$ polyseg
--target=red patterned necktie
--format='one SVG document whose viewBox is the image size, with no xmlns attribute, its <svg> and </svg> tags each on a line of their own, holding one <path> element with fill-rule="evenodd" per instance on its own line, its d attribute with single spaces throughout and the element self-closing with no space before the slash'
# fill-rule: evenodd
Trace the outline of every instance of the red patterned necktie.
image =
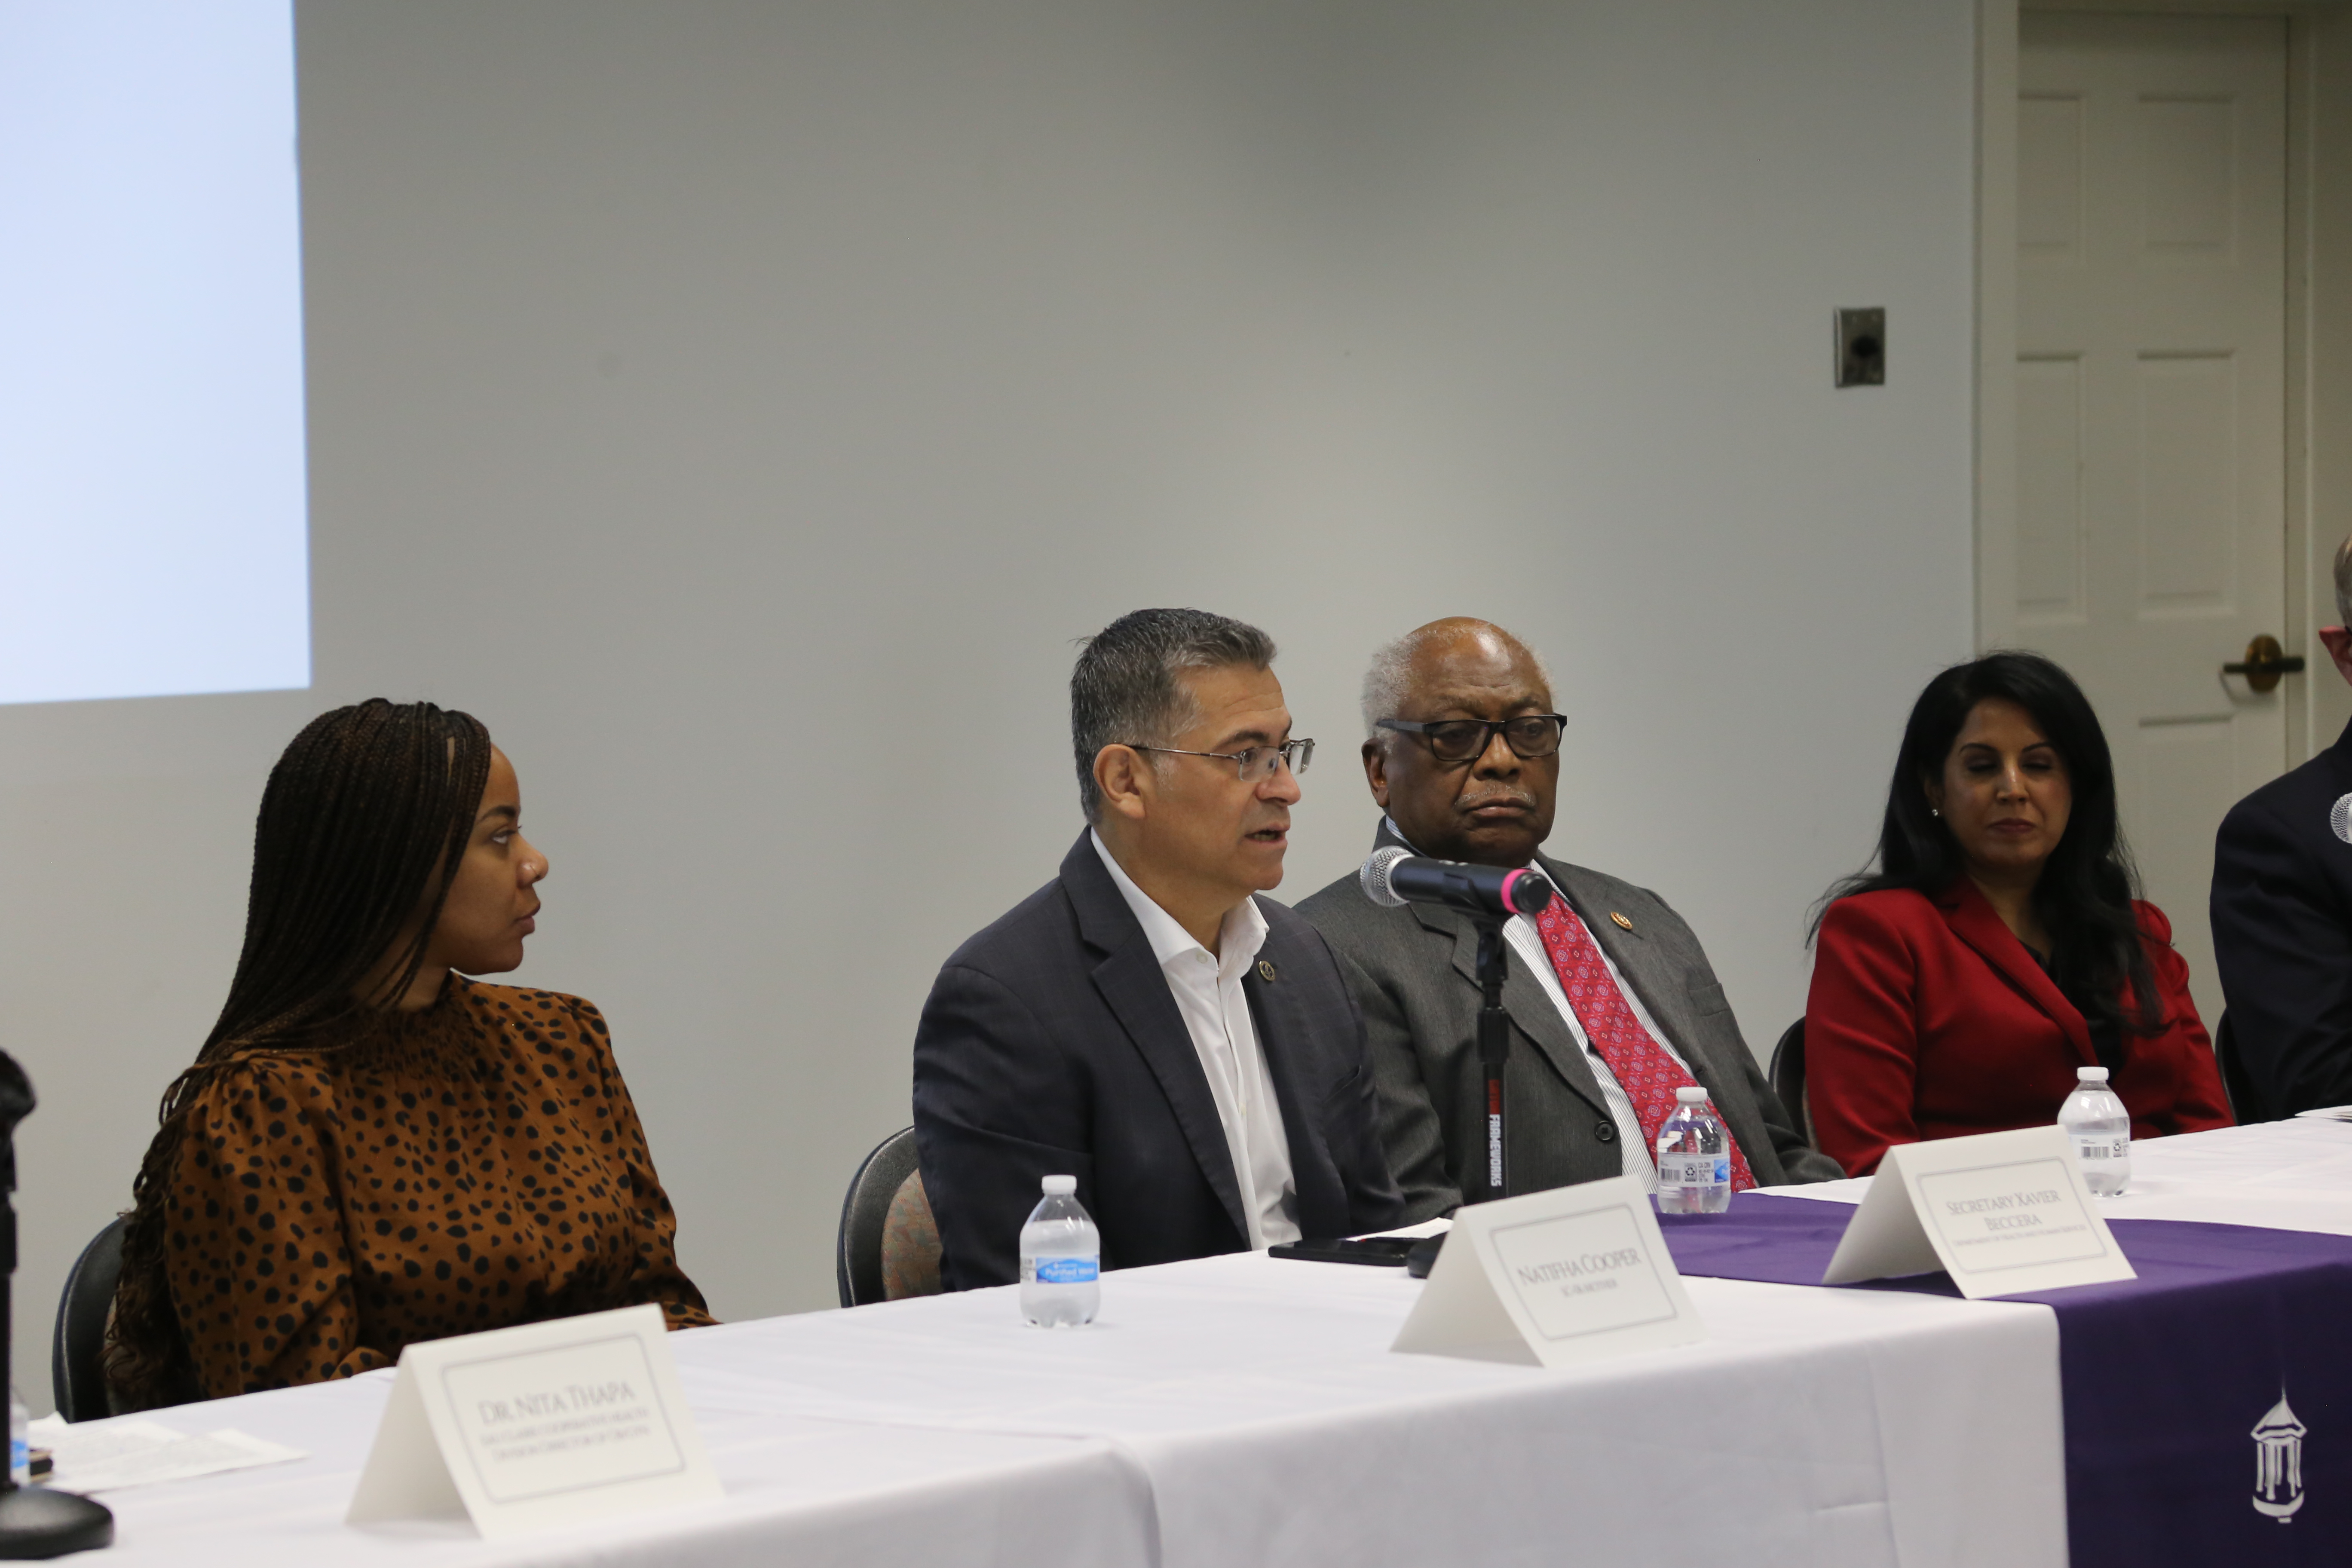
<svg viewBox="0 0 2352 1568">
<path fill-rule="evenodd" d="M 1675 1110 L 1677 1089 L 1696 1086 L 1696 1079 L 1640 1023 L 1611 974 L 1597 943 L 1575 911 L 1556 895 L 1537 917 L 1536 923 L 1557 974 L 1579 1022 L 1630 1099 L 1653 1160 L 1660 1126 Z M 1735 1193 L 1757 1185 L 1748 1163 L 1726 1123 Z"/>
</svg>

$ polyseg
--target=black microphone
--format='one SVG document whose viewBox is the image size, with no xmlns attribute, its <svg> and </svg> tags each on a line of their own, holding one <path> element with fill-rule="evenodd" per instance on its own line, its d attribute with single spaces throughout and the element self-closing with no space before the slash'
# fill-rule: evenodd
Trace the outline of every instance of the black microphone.
<svg viewBox="0 0 2352 1568">
<path fill-rule="evenodd" d="M 1542 875 L 1524 868 L 1505 868 L 1416 857 L 1402 847 L 1391 846 L 1376 849 L 1360 868 L 1360 882 L 1366 895 L 1376 904 L 1398 908 L 1409 902 L 1437 904 L 1484 917 L 1534 916 L 1548 906 L 1555 889 Z"/>
</svg>

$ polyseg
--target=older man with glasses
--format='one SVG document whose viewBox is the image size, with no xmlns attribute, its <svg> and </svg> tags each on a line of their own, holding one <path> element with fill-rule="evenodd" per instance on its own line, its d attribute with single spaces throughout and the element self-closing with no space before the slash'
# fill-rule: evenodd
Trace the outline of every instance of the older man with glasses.
<svg viewBox="0 0 2352 1568">
<path fill-rule="evenodd" d="M 1280 883 L 1292 807 L 1314 742 L 1293 738 L 1269 637 L 1253 626 L 1201 611 L 1157 609 L 1126 615 L 1086 643 L 1071 679 L 1072 731 L 1081 803 L 1088 822 L 1052 881 L 955 952 L 940 972 L 921 1016 L 915 1044 L 913 1107 L 921 1172 L 941 1238 L 941 1282 L 951 1290 L 1015 1280 L 1018 1235 L 1047 1174 L 1068 1173 L 1100 1230 L 1104 1268 L 1130 1267 L 1377 1229 L 1394 1223 L 1402 1205 L 1383 1157 L 1364 1035 L 1336 960 L 1311 924 L 1260 894 Z"/>
<path fill-rule="evenodd" d="M 1506 1072 L 1507 1192 L 1518 1194 L 1625 1173 L 1655 1191 L 1654 1140 L 1682 1086 L 1703 1085 L 1732 1137 L 1735 1187 L 1835 1179 L 1843 1172 L 1805 1143 L 1757 1067 L 1696 935 L 1664 900 L 1630 882 L 1538 854 L 1553 823 L 1562 730 L 1544 667 L 1519 639 L 1485 621 L 1453 617 L 1423 626 L 1379 650 L 1365 681 L 1363 762 L 1373 798 L 1385 813 L 1373 842 L 1442 859 L 1540 870 L 1562 895 L 1538 917 L 1514 916 L 1505 929 L 1511 951 L 1504 999 L 1517 1030 Z M 1485 1071 L 1476 1048 L 1476 928 L 1470 917 L 1434 906 L 1379 907 L 1349 875 L 1298 905 L 1339 953 L 1368 1029 L 1380 1093 L 1383 1141 L 1412 1222 L 1448 1213 L 1486 1183 Z"/>
</svg>

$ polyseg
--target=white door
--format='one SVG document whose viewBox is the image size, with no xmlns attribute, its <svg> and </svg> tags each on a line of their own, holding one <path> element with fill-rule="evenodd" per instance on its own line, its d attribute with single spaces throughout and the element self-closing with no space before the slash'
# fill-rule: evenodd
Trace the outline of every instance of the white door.
<svg viewBox="0 0 2352 1568">
<path fill-rule="evenodd" d="M 2168 914 L 2209 1029 L 2221 1010 L 2206 913 L 2214 831 L 2231 803 L 2285 767 L 2285 685 L 2262 695 L 2221 670 L 2258 635 L 2284 633 L 2285 23 L 2273 19 L 2028 14 L 2022 18 L 2020 76 L 2017 640 L 2066 666 L 2094 700 L 2115 753 L 2124 819 L 2150 899 Z"/>
</svg>

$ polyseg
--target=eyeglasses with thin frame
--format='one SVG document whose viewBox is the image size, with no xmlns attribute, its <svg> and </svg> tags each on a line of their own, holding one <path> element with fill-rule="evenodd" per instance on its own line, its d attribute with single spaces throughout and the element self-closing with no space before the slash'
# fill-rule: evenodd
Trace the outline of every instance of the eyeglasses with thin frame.
<svg viewBox="0 0 2352 1568">
<path fill-rule="evenodd" d="M 1209 752 L 1129 743 L 1130 750 L 1212 758 L 1234 762 L 1242 783 L 1257 785 L 1272 778 L 1281 764 L 1286 762 L 1294 775 L 1302 774 L 1310 764 L 1316 743 L 1312 739 L 1292 739 L 1275 746 L 1247 748 L 1234 753 Z"/>
<path fill-rule="evenodd" d="M 1558 752 L 1567 718 L 1560 713 L 1519 715 L 1502 721 L 1455 720 L 1423 721 L 1386 719 L 1379 721 L 1377 727 L 1421 736 L 1438 761 L 1468 762 L 1483 755 L 1499 731 L 1511 750 L 1521 760 L 1537 760 Z"/>
</svg>

